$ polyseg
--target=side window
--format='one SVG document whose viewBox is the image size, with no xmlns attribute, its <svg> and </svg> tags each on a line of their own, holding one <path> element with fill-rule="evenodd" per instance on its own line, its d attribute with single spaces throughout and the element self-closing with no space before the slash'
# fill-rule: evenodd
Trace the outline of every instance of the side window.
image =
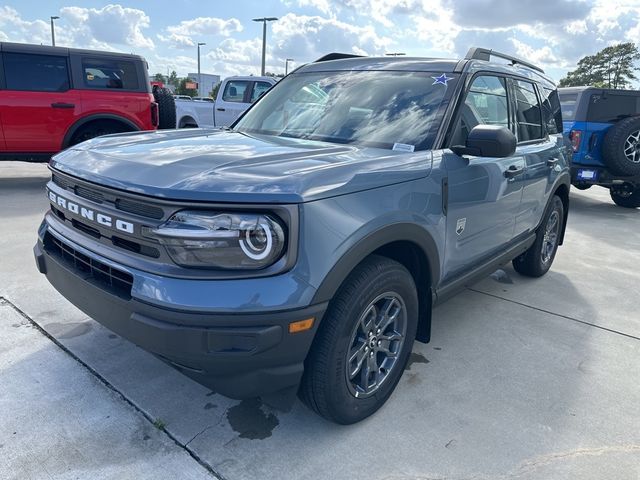
<svg viewBox="0 0 640 480">
<path fill-rule="evenodd" d="M 557 134 L 562 133 L 562 120 L 560 100 L 559 99 L 557 90 L 551 90 L 543 87 L 540 90 L 543 100 L 542 104 L 544 121 L 548 134 Z"/>
<path fill-rule="evenodd" d="M 222 97 L 223 101 L 232 102 L 236 102 L 240 103 L 244 102 L 244 96 L 245 92 L 248 87 L 249 83 L 248 81 L 229 81 L 226 85 Z"/>
<path fill-rule="evenodd" d="M 60 56 L 13 53 L 3 53 L 3 61 L 6 83 L 6 88 L 10 90 L 29 91 L 47 91 L 56 92 L 65 91 L 70 88 L 69 76 L 67 62 L 67 58 Z"/>
<path fill-rule="evenodd" d="M 82 60 L 83 78 L 84 86 L 88 88 L 105 89 L 115 89 L 136 90 L 140 87 L 135 64 L 131 61 L 126 61 L 103 59 L 97 59 L 85 58 Z"/>
<path fill-rule="evenodd" d="M 515 80 L 513 83 L 514 87 L 515 101 L 515 116 L 518 142 L 525 142 L 544 138 L 543 137 L 541 110 L 538 99 L 533 84 L 525 81 Z"/>
<path fill-rule="evenodd" d="M 460 111 L 460 116 L 450 141 L 450 145 L 464 145 L 470 131 L 477 125 L 497 125 L 509 128 L 509 121 L 507 91 L 504 78 L 493 76 L 478 76 L 473 81 Z"/>
<path fill-rule="evenodd" d="M 253 103 L 254 102 L 270 89 L 272 85 L 266 82 L 256 82 L 254 86 L 254 87 L 251 98 L 251 103 Z"/>
</svg>

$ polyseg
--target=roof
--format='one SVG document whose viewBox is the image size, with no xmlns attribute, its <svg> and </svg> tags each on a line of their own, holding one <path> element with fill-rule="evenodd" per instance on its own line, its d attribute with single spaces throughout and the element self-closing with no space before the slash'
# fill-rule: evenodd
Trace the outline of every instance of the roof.
<svg viewBox="0 0 640 480">
<path fill-rule="evenodd" d="M 42 45 L 20 43 L 0 42 L 0 51 L 8 52 L 40 54 L 59 55 L 80 54 L 85 55 L 119 57 L 139 60 L 144 61 L 144 57 L 139 55 L 116 52 L 93 50 L 62 47 L 57 47 Z"/>
</svg>

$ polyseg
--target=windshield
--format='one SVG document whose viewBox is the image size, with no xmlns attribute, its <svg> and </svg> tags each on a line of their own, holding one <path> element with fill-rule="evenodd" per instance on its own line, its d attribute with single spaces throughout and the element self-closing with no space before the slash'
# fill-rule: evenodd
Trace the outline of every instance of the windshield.
<svg viewBox="0 0 640 480">
<path fill-rule="evenodd" d="M 405 151 L 411 151 L 431 148 L 441 117 L 447 91 L 453 88 L 458 76 L 436 72 L 360 71 L 294 73 L 277 84 L 250 110 L 235 124 L 234 129 L 240 132 L 316 140 L 344 144 L 356 144 Z"/>
</svg>

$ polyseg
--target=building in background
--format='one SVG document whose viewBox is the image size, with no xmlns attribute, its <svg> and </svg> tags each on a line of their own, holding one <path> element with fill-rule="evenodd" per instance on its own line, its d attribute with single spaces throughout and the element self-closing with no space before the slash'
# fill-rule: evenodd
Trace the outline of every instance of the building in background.
<svg viewBox="0 0 640 480">
<path fill-rule="evenodd" d="M 220 76 L 211 74 L 201 73 L 200 75 L 201 79 L 201 83 L 199 91 L 201 96 L 208 96 L 213 89 L 220 81 Z M 188 78 L 195 82 L 198 82 L 198 73 L 189 73 Z"/>
</svg>

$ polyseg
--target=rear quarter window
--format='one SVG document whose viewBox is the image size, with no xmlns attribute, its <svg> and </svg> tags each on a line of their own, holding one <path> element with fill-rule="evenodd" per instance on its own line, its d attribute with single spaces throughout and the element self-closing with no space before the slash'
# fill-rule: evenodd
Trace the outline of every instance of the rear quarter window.
<svg viewBox="0 0 640 480">
<path fill-rule="evenodd" d="M 612 123 L 633 115 L 640 114 L 640 92 L 636 95 L 628 94 L 622 94 L 606 92 L 592 94 L 590 98 L 587 113 L 587 121 L 597 123 Z"/>
<path fill-rule="evenodd" d="M 135 63 L 133 61 L 123 60 L 97 59 L 85 58 L 82 61 L 82 67 L 83 83 L 86 88 L 95 89 L 138 90 L 140 87 Z"/>
<path fill-rule="evenodd" d="M 571 121 L 575 120 L 577 104 L 578 94 L 576 93 L 572 94 L 562 93 L 560 95 L 561 110 L 563 121 Z"/>
</svg>

